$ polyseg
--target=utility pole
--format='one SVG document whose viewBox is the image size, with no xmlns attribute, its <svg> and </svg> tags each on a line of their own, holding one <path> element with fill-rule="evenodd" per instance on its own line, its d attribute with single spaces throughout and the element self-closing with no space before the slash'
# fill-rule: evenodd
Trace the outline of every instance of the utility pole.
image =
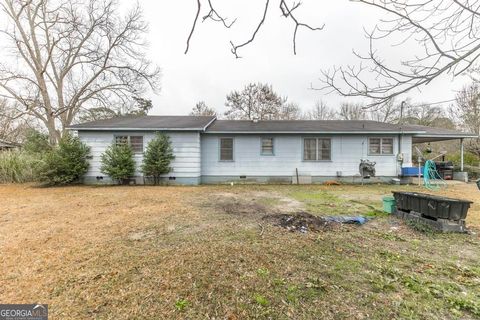
<svg viewBox="0 0 480 320">
<path fill-rule="evenodd" d="M 402 101 L 401 104 L 400 111 L 400 115 L 399 124 L 402 124 L 403 122 L 403 117 L 404 109 L 406 105 L 406 101 Z"/>
</svg>

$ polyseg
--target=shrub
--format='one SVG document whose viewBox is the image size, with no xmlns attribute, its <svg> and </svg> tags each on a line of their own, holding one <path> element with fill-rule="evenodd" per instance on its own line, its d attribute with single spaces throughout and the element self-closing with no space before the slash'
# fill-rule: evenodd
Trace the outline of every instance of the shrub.
<svg viewBox="0 0 480 320">
<path fill-rule="evenodd" d="M 20 183 L 31 182 L 36 180 L 36 169 L 39 164 L 41 160 L 24 151 L 20 150 L 13 150 L 7 151 L 0 152 L 0 183 Z"/>
<path fill-rule="evenodd" d="M 464 155 L 464 165 L 473 166 L 479 166 L 480 162 L 480 160 L 478 156 L 469 152 L 465 152 Z M 459 152 L 456 153 L 447 155 L 447 159 L 451 161 L 456 165 L 460 165 L 461 159 L 460 161 L 461 156 Z"/>
<path fill-rule="evenodd" d="M 44 154 L 48 152 L 52 151 L 52 146 L 50 145 L 48 135 L 37 131 L 32 129 L 27 132 L 25 141 L 23 144 L 22 149 L 26 152 L 32 154 Z"/>
<path fill-rule="evenodd" d="M 40 180 L 52 185 L 70 184 L 79 180 L 88 170 L 89 164 L 87 158 L 91 149 L 79 140 L 80 139 L 69 134 L 66 134 L 59 142 L 59 144 L 46 154 L 43 167 L 40 171 Z"/>
<path fill-rule="evenodd" d="M 125 183 L 126 179 L 127 179 L 133 176 L 135 172 L 135 162 L 133 158 L 133 151 L 129 145 L 119 145 L 113 144 L 102 154 L 101 159 L 102 164 L 101 168 L 101 172 L 116 180 L 120 183 Z"/>
<path fill-rule="evenodd" d="M 154 183 L 158 184 L 161 175 L 170 172 L 170 163 L 174 158 L 173 151 L 169 137 L 165 134 L 157 133 L 156 137 L 150 141 L 144 154 L 143 162 L 142 167 L 142 171 L 145 176 L 154 176 Z"/>
</svg>

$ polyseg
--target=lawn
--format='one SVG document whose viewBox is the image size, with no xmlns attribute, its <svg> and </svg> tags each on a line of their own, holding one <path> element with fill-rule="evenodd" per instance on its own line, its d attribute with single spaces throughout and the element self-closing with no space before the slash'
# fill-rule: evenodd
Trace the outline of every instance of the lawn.
<svg viewBox="0 0 480 320">
<path fill-rule="evenodd" d="M 381 198 L 393 189 L 421 190 L 413 186 L 260 186 L 254 185 L 179 187 L 91 187 L 39 188 L 29 185 L 0 185 L 0 246 L 1 250 L 0 299 L 1 303 L 48 303 L 52 319 L 161 319 L 243 319 L 247 318 L 284 319 L 409 319 L 474 319 L 480 317 L 480 194 L 475 185 L 455 185 L 440 193 L 475 201 L 467 221 L 474 234 L 440 234 L 421 232 L 397 219 L 380 213 Z M 304 211 L 315 215 L 362 214 L 373 217 L 367 224 L 334 226 L 318 232 L 292 232 L 271 223 L 267 216 Z"/>
</svg>

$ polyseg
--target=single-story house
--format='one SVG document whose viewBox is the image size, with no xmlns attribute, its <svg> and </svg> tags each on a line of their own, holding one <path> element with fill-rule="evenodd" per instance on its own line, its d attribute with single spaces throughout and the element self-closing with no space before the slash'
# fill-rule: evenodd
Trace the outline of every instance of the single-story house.
<svg viewBox="0 0 480 320">
<path fill-rule="evenodd" d="M 281 120 L 277 121 L 219 120 L 212 116 L 142 116 L 140 117 L 121 117 L 73 125 L 69 129 L 77 131 L 81 140 L 91 147 L 90 169 L 85 177 L 85 183 L 107 183 L 112 181 L 100 171 L 101 163 L 101 155 L 111 143 L 129 143 L 134 151 L 138 169 L 141 165 L 144 149 L 157 132 L 164 132 L 171 138 L 175 159 L 172 163 L 172 171 L 163 177 L 168 182 L 182 184 L 222 183 L 238 181 L 281 182 L 290 183 L 300 177 L 313 183 L 336 179 L 352 182 L 360 182 L 359 165 L 362 158 L 375 162 L 376 176 L 369 181 L 388 181 L 401 175 L 401 167 L 412 167 L 412 144 L 434 141 L 457 139 L 461 141 L 461 150 L 463 155 L 463 139 L 477 137 L 477 135 L 450 130 L 420 126 L 393 124 L 362 120 L 349 121 L 337 120 Z M 139 170 L 134 178 L 141 184 L 144 180 Z"/>
</svg>

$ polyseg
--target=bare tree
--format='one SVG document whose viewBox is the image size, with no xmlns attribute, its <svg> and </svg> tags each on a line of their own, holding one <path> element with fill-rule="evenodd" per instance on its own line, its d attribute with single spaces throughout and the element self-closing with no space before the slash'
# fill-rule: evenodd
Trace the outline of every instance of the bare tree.
<svg viewBox="0 0 480 320">
<path fill-rule="evenodd" d="M 433 106 L 426 104 L 410 105 L 405 111 L 405 116 L 402 120 L 403 123 L 420 125 L 434 127 L 439 127 L 447 129 L 455 129 L 455 125 L 452 120 L 448 117 L 445 109 L 440 106 Z"/>
<path fill-rule="evenodd" d="M 230 41 L 232 54 L 237 58 L 240 58 L 238 50 L 252 43 L 263 26 L 266 21 L 268 11 L 273 4 L 277 2 L 281 16 L 293 22 L 294 26 L 292 39 L 294 55 L 297 51 L 296 46 L 296 39 L 298 31 L 301 28 L 307 29 L 313 31 L 322 30 L 324 26 L 315 27 L 301 21 L 297 16 L 295 10 L 301 6 L 301 2 L 293 2 L 292 4 L 288 4 L 286 0 L 280 0 L 276 1 L 270 0 L 265 0 L 261 17 L 259 19 L 253 31 L 248 39 L 238 43 Z M 221 15 L 212 3 L 212 0 L 197 0 L 197 8 L 194 20 L 186 42 L 185 54 L 187 54 L 189 50 L 192 37 L 197 27 L 202 10 L 202 2 L 207 8 L 206 14 L 203 16 L 202 21 L 204 22 L 208 20 L 220 23 L 224 26 L 223 27 L 228 29 L 232 27 L 236 21 L 236 18 L 230 21 L 229 19 Z"/>
<path fill-rule="evenodd" d="M 4 99 L 0 99 L 0 140 L 8 141 L 13 142 L 20 142 L 24 140 L 28 129 L 33 128 L 36 122 L 27 117 L 19 117 L 17 114 L 16 107 L 11 103 Z"/>
<path fill-rule="evenodd" d="M 320 100 L 315 102 L 315 106 L 310 110 L 305 113 L 305 118 L 311 120 L 332 120 L 337 118 L 337 114 L 334 110 L 327 106 L 327 104 Z"/>
<path fill-rule="evenodd" d="M 282 106 L 280 110 L 277 115 L 273 117 L 274 119 L 279 120 L 297 120 L 302 118 L 302 115 L 301 110 L 298 104 L 293 102 L 287 102 L 282 105 Z"/>
<path fill-rule="evenodd" d="M 452 106 L 450 112 L 452 116 L 457 122 L 460 127 L 466 131 L 478 134 L 480 134 L 480 86 L 475 82 L 470 85 L 463 88 L 457 95 L 456 100 L 456 104 Z M 466 146 L 467 150 L 480 157 L 480 139 L 468 139 Z"/>
<path fill-rule="evenodd" d="M 442 75 L 448 74 L 454 77 L 468 71 L 474 71 L 478 69 L 477 61 L 480 54 L 480 8 L 479 1 L 457 0 L 357 0 L 356 2 L 372 7 L 382 12 L 384 19 L 367 36 L 370 42 L 370 50 L 365 54 L 354 52 L 360 61 L 358 66 L 335 67 L 330 70 L 323 71 L 322 81 L 326 85 L 318 89 L 325 89 L 350 97 L 365 97 L 373 99 L 373 104 L 379 104 L 384 103 L 415 88 L 428 84 L 433 80 Z M 401 46 L 406 43 L 417 44 L 418 50 L 397 50 L 405 55 L 399 63 L 385 61 L 376 48 L 380 40 L 392 45 Z"/>
<path fill-rule="evenodd" d="M 22 108 L 21 112 L 35 117 L 41 121 L 48 130 L 50 141 L 55 144 L 66 129 L 82 111 L 92 108 L 108 108 L 128 105 L 135 96 L 139 96 L 148 89 L 159 90 L 159 70 L 146 58 L 144 50 L 145 46 L 144 36 L 148 26 L 143 22 L 141 9 L 137 6 L 123 16 L 119 13 L 117 1 L 77 0 L 73 2 L 57 0 L 0 0 L 4 18 L 8 20 L 8 26 L 2 33 L 10 43 L 12 52 L 19 64 L 0 64 L 0 94 L 17 102 Z"/>
<path fill-rule="evenodd" d="M 369 108 L 368 113 L 368 118 L 374 121 L 389 123 L 398 123 L 400 118 L 400 110 L 401 106 L 396 104 L 394 99 L 392 99 L 384 103 L 373 108 Z"/>
<path fill-rule="evenodd" d="M 366 120 L 367 118 L 367 113 L 365 109 L 365 106 L 361 104 L 347 103 L 342 103 L 338 115 L 340 119 L 345 120 Z"/>
<path fill-rule="evenodd" d="M 262 120 L 268 120 L 279 119 L 282 111 L 283 106 L 286 100 L 276 93 L 273 90 L 271 85 L 258 83 L 256 84 L 253 83 L 246 85 L 242 91 L 234 91 L 227 95 L 226 102 L 227 111 L 225 112 L 225 116 L 229 119 L 238 119 L 251 120 L 255 119 Z"/>
<path fill-rule="evenodd" d="M 152 100 L 138 97 L 133 97 L 133 101 L 127 105 L 123 106 L 105 106 L 95 107 L 87 109 L 82 110 L 77 117 L 80 122 L 96 121 L 99 120 L 112 118 L 122 116 L 143 116 L 147 115 L 149 111 L 153 108 Z"/>
<path fill-rule="evenodd" d="M 201 101 L 197 103 L 190 113 L 190 115 L 195 116 L 216 116 L 217 114 L 217 112 L 212 108 L 206 105 L 207 104 L 203 101 Z"/>
</svg>

